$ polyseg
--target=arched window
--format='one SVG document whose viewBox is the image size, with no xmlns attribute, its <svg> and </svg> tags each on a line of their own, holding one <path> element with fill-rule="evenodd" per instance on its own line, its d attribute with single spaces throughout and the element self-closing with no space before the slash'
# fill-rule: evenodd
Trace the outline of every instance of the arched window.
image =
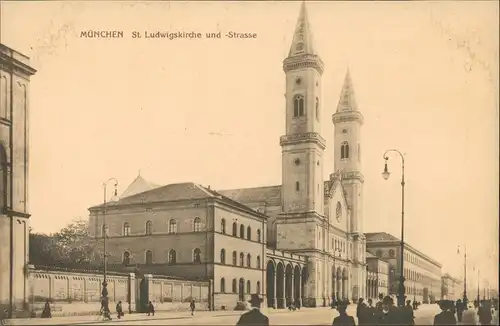
<svg viewBox="0 0 500 326">
<path fill-rule="evenodd" d="M 225 234 L 226 232 L 226 222 L 224 218 L 222 218 L 221 221 L 221 233 Z"/>
<path fill-rule="evenodd" d="M 127 251 L 126 250 L 123 254 L 123 259 L 122 261 L 123 265 L 129 265 L 130 263 L 130 253 Z"/>
<path fill-rule="evenodd" d="M 146 253 L 146 265 L 150 265 L 153 264 L 153 252 L 151 250 L 147 250 Z"/>
<path fill-rule="evenodd" d="M 250 280 L 247 280 L 246 289 L 246 293 L 249 294 L 251 293 L 251 284 Z"/>
<path fill-rule="evenodd" d="M 258 269 L 261 269 L 261 263 L 260 256 L 257 256 L 256 263 Z"/>
<path fill-rule="evenodd" d="M 220 256 L 220 260 L 221 264 L 225 264 L 226 263 L 225 250 L 226 249 L 221 249 Z"/>
<path fill-rule="evenodd" d="M 251 240 L 252 236 L 251 235 L 251 228 L 249 225 L 247 228 L 247 240 Z"/>
<path fill-rule="evenodd" d="M 341 145 L 341 159 L 345 159 L 349 158 L 349 146 L 347 142 L 343 142 Z"/>
<path fill-rule="evenodd" d="M 193 254 L 193 262 L 196 263 L 201 263 L 201 250 L 199 248 L 195 248 L 197 249 L 194 249 Z"/>
<path fill-rule="evenodd" d="M 220 283 L 220 291 L 221 293 L 225 293 L 225 279 L 223 278 L 221 278 Z"/>
<path fill-rule="evenodd" d="M 152 223 L 151 221 L 147 221 L 146 224 L 146 235 L 151 235 L 152 233 Z"/>
<path fill-rule="evenodd" d="M 168 258 L 168 262 L 171 264 L 175 264 L 176 262 L 176 251 L 173 249 L 172 248 L 169 252 Z"/>
<path fill-rule="evenodd" d="M 199 217 L 197 217 L 194 219 L 193 226 L 194 232 L 200 232 L 201 228 L 201 221 Z"/>
<path fill-rule="evenodd" d="M 257 231 L 257 241 L 260 242 L 261 242 L 261 232 L 259 228 Z"/>
<path fill-rule="evenodd" d="M 257 281 L 256 286 L 256 293 L 259 294 L 260 294 L 260 281 Z"/>
<path fill-rule="evenodd" d="M 336 218 L 339 222 L 340 221 L 341 215 L 342 207 L 340 202 L 337 202 L 336 207 Z"/>
<path fill-rule="evenodd" d="M 232 234 L 233 236 L 237 236 L 237 225 L 235 221 L 232 226 Z"/>
<path fill-rule="evenodd" d="M 294 98 L 294 117 L 304 116 L 304 110 L 305 112 L 304 103 L 304 97 L 301 95 L 296 95 Z"/>
<path fill-rule="evenodd" d="M 251 267 L 251 255 L 249 254 L 247 254 L 247 267 Z"/>
<path fill-rule="evenodd" d="M 237 264 L 237 252 L 235 251 L 233 251 L 232 256 L 232 263 L 235 267 Z"/>
<path fill-rule="evenodd" d="M 235 279 L 233 279 L 232 284 L 232 291 L 233 293 L 237 293 L 237 280 Z"/>
<path fill-rule="evenodd" d="M 125 222 L 123 226 L 123 235 L 125 236 L 129 236 L 130 234 L 130 224 L 127 222 Z"/>
<path fill-rule="evenodd" d="M 316 118 L 319 122 L 320 117 L 319 108 L 319 99 L 320 98 L 316 97 L 315 108 Z"/>
<path fill-rule="evenodd" d="M 295 184 L 296 191 L 299 191 L 300 189 L 300 184 L 297 180 Z"/>
<path fill-rule="evenodd" d="M 177 225 L 175 220 L 171 219 L 169 222 L 169 233 L 173 234 L 177 233 Z"/>
<path fill-rule="evenodd" d="M 244 267 L 244 253 L 240 253 L 240 266 L 243 267 Z"/>
<path fill-rule="evenodd" d="M 245 229 L 244 225 L 240 225 L 240 238 L 244 238 L 245 236 Z"/>
</svg>

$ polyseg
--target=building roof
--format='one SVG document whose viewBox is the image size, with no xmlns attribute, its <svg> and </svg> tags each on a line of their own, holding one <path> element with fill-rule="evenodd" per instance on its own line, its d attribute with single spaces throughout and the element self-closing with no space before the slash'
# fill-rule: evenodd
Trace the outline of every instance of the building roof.
<svg viewBox="0 0 500 326">
<path fill-rule="evenodd" d="M 137 177 L 127 188 L 121 195 L 120 197 L 122 198 L 132 196 L 136 194 L 151 190 L 159 187 L 161 186 L 150 182 L 146 180 L 139 174 Z"/>
<path fill-rule="evenodd" d="M 289 52 L 289 57 L 302 55 L 307 54 L 311 54 L 316 55 L 316 53 L 313 44 L 313 37 L 312 32 L 308 18 L 306 6 L 305 1 L 303 1 L 300 10 L 299 15 L 297 20 L 294 34 Z"/>
<path fill-rule="evenodd" d="M 345 77 L 343 86 L 341 91 L 340 98 L 338 103 L 336 112 L 353 111 L 358 111 L 357 103 L 355 98 L 354 91 L 349 69 L 348 68 Z"/>
<path fill-rule="evenodd" d="M 281 185 L 277 186 L 269 186 L 248 188 L 223 190 L 217 191 L 221 194 L 239 202 L 246 203 L 272 202 L 281 202 Z"/>
<path fill-rule="evenodd" d="M 378 257 L 374 255 L 367 251 L 366 252 L 366 258 L 378 258 Z"/>
</svg>

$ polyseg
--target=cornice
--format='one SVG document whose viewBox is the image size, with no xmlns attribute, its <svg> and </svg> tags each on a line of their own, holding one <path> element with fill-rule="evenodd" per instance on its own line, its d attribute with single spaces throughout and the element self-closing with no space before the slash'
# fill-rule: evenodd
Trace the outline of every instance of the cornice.
<svg viewBox="0 0 500 326">
<path fill-rule="evenodd" d="M 363 174 L 359 171 L 354 171 L 350 172 L 342 172 L 342 181 L 347 181 L 354 180 L 352 179 L 358 180 L 362 183 L 364 183 L 364 178 Z"/>
<path fill-rule="evenodd" d="M 280 146 L 293 145 L 301 143 L 313 143 L 317 144 L 323 151 L 326 147 L 326 141 L 319 133 L 313 132 L 307 133 L 301 133 L 297 134 L 285 135 L 280 137 Z"/>
<path fill-rule="evenodd" d="M 321 59 L 318 55 L 310 54 L 304 54 L 299 56 L 294 56 L 286 58 L 283 62 L 283 69 L 285 73 L 286 73 L 292 70 L 297 70 L 307 68 L 313 68 L 317 70 L 320 75 L 322 75 L 324 70 L 324 64 Z"/>
<path fill-rule="evenodd" d="M 0 52 L 0 70 L 2 70 L 10 72 L 16 72 L 21 74 L 22 76 L 27 77 L 33 75 L 37 72 L 35 69 L 24 63 L 11 56 L 8 55 L 3 52 Z"/>
<path fill-rule="evenodd" d="M 359 122 L 362 126 L 364 119 L 364 118 L 361 112 L 357 111 L 343 111 L 339 112 L 336 112 L 336 113 L 332 115 L 332 120 L 334 124 L 335 124 L 343 122 L 349 122 L 354 121 Z"/>
</svg>

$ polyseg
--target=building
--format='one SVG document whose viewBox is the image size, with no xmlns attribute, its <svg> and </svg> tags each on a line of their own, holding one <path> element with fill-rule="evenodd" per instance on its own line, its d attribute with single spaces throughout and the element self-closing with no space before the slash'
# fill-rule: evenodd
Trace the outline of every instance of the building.
<svg viewBox="0 0 500 326">
<path fill-rule="evenodd" d="M 463 298 L 463 285 L 462 281 L 458 279 L 453 277 L 446 272 L 441 278 L 442 289 L 441 290 L 441 299 L 446 300 L 457 300 Z"/>
<path fill-rule="evenodd" d="M 366 298 L 377 299 L 380 294 L 384 296 L 388 294 L 389 276 L 389 266 L 388 262 L 378 257 L 367 252 L 366 257 L 368 275 L 367 278 L 367 291 Z"/>
<path fill-rule="evenodd" d="M 408 299 L 414 300 L 425 303 L 432 302 L 441 298 L 441 271 L 442 265 L 438 262 L 406 243 L 405 242 L 404 253 L 404 264 L 405 292 Z M 400 239 L 385 232 L 379 232 L 375 233 L 365 233 L 366 241 L 367 251 L 374 255 L 387 261 L 389 265 L 389 294 L 397 295 L 400 274 L 401 258 Z"/>
<path fill-rule="evenodd" d="M 29 66 L 29 58 L 4 45 L 0 44 L 0 238 L 2 242 L 0 249 L 0 306 L 1 310 L 13 307 L 22 312 L 28 301 L 28 278 L 27 267 L 29 251 L 29 209 L 28 205 L 29 139 L 29 92 L 30 78 L 36 71 Z"/>
<path fill-rule="evenodd" d="M 329 305 L 333 297 L 355 300 L 366 295 L 366 243 L 363 231 L 363 179 L 360 154 L 363 117 L 356 104 L 350 75 L 347 71 L 336 110 L 332 117 L 335 128 L 335 135 L 333 141 L 335 162 L 333 167 L 324 167 L 323 159 L 326 142 L 320 133 L 322 121 L 322 103 L 321 87 L 324 64 L 314 47 L 311 29 L 307 16 L 306 5 L 302 3 L 288 57 L 283 61 L 286 89 L 286 130 L 280 141 L 282 152 L 282 184 L 263 187 L 215 191 L 194 183 L 156 187 L 139 177 L 120 200 L 107 206 L 106 223 L 109 227 L 109 249 L 117 262 L 123 254 L 123 262 L 145 266 L 150 269 L 163 268 L 167 273 L 213 278 L 216 306 L 218 300 L 228 304 L 258 290 L 265 295 L 268 305 L 283 308 L 288 300 L 299 299 L 304 306 Z M 102 205 L 90 208 L 90 224 L 93 228 L 93 235 L 100 238 L 103 226 L 102 214 L 104 209 Z M 175 247 L 175 261 L 165 250 Z M 329 179 L 323 180 L 325 168 L 332 170 Z M 251 230 L 250 238 L 246 235 L 248 226 Z M 255 230 L 262 232 L 259 236 Z"/>
</svg>

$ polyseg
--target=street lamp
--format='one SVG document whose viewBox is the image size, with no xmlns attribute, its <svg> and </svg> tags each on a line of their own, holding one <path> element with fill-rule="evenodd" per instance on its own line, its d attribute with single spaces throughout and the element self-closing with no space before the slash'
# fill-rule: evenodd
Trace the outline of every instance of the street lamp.
<svg viewBox="0 0 500 326">
<path fill-rule="evenodd" d="M 464 248 L 464 284 L 463 299 L 464 309 L 467 310 L 468 308 L 467 288 L 467 250 L 466 252 L 467 247 L 465 245 Z M 460 253 L 460 247 L 458 247 L 457 252 L 459 255 Z"/>
<path fill-rule="evenodd" d="M 398 153 L 401 159 L 402 172 L 401 179 L 401 187 L 402 191 L 401 204 L 401 240 L 400 247 L 401 245 L 400 262 L 400 274 L 398 292 L 398 306 L 405 306 L 405 289 L 404 284 L 405 280 L 404 273 L 404 188 L 405 184 L 404 171 L 404 158 L 403 154 L 399 151 L 395 149 L 389 149 L 384 153 L 383 157 L 385 161 L 384 170 L 382 175 L 385 180 L 388 180 L 390 173 L 387 165 L 389 157 L 387 155 L 388 153 L 393 152 Z"/>
<path fill-rule="evenodd" d="M 104 267 L 102 289 L 102 295 L 103 299 L 107 299 L 108 294 L 107 285 L 108 285 L 107 280 L 107 256 L 106 252 L 107 232 L 106 215 L 107 193 L 107 186 L 110 181 L 115 181 L 114 187 L 115 187 L 114 191 L 114 195 L 112 198 L 113 201 L 117 199 L 117 190 L 118 182 L 116 178 L 111 178 L 103 183 L 104 196 L 103 211 L 103 250 L 103 263 Z"/>
</svg>

